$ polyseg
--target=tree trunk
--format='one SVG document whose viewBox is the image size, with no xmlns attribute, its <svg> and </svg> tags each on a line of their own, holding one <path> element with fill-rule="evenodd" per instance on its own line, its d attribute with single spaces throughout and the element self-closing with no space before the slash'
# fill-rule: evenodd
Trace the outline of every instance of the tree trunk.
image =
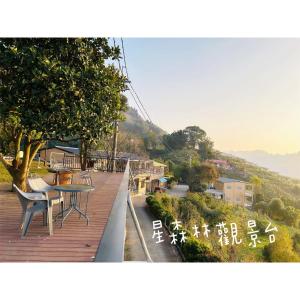
<svg viewBox="0 0 300 300">
<path fill-rule="evenodd" d="M 27 170 L 22 172 L 19 170 L 15 170 L 11 175 L 13 179 L 13 183 L 19 188 L 23 191 L 25 191 L 27 190 L 27 186 L 26 179 L 27 181 L 29 171 Z"/>
<path fill-rule="evenodd" d="M 87 141 L 81 140 L 80 147 L 80 158 L 81 170 L 84 171 L 86 170 L 87 166 L 87 159 L 88 149 L 89 145 Z"/>
<path fill-rule="evenodd" d="M 15 141 L 15 147 L 16 151 L 15 156 L 11 166 L 8 162 L 7 163 L 1 155 L 0 159 L 3 163 L 5 167 L 13 178 L 13 183 L 17 185 L 22 191 L 27 191 L 27 185 L 26 181 L 28 177 L 31 164 L 35 155 L 40 148 L 44 143 L 42 142 L 32 142 L 30 136 L 25 137 L 24 145 L 23 158 L 20 158 L 20 146 L 21 138 L 19 135 Z"/>
</svg>

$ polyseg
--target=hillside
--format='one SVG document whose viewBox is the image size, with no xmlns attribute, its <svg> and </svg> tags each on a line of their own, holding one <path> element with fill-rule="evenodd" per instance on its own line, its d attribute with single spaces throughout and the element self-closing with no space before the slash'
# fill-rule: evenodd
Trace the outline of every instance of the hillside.
<svg viewBox="0 0 300 300">
<path fill-rule="evenodd" d="M 259 150 L 254 151 L 228 151 L 227 153 L 232 155 L 238 157 L 242 158 L 257 165 L 264 167 L 281 174 L 287 176 L 300 179 L 300 152 L 295 153 L 283 154 L 271 154 L 267 152 Z"/>
<path fill-rule="evenodd" d="M 237 157 L 241 154 L 247 155 L 251 152 L 243 152 L 245 153 L 236 152 L 232 155 L 213 151 L 214 158 L 228 160 L 233 167 L 233 170 L 222 170 L 222 175 L 238 179 L 249 181 L 252 176 L 257 176 L 262 179 L 262 190 L 267 202 L 276 197 L 282 198 L 285 203 L 300 208 L 300 179 L 298 179 L 282 175 L 273 170 L 280 164 L 273 163 L 270 158 L 266 168 L 266 164 L 259 165 L 257 162 L 259 157 L 267 157 L 271 154 L 256 151 L 256 161 L 251 161 L 249 156 L 249 160 Z M 126 120 L 120 124 L 120 130 L 123 136 L 132 138 L 138 141 L 139 145 L 138 149 L 148 155 L 153 154 L 153 149 L 161 147 L 161 138 L 166 132 L 157 126 L 143 120 L 135 109 L 130 108 L 126 114 Z M 197 156 L 202 154 L 192 149 L 182 149 L 176 150 L 175 146 L 171 144 L 173 152 L 165 148 L 163 152 L 159 151 L 156 158 L 175 163 L 180 166 L 186 162 L 188 157 L 192 157 L 197 164 Z M 286 166 L 285 169 L 295 170 L 299 172 L 295 159 L 300 159 L 300 154 L 298 155 L 288 155 L 291 163 Z M 274 161 L 280 161 L 279 156 L 273 155 Z M 281 157 L 281 161 L 288 160 Z"/>
<path fill-rule="evenodd" d="M 161 136 L 167 133 L 166 132 L 157 126 L 147 121 L 144 121 L 135 108 L 129 107 L 129 108 L 125 115 L 126 115 L 126 119 L 125 121 L 120 123 L 120 131 L 123 132 L 129 133 L 138 137 L 143 138 L 147 137 L 148 135 L 153 133 L 154 134 L 160 136 Z"/>
<path fill-rule="evenodd" d="M 142 156 L 149 156 L 149 152 L 153 149 L 159 149 L 161 146 L 161 138 L 166 132 L 157 126 L 149 122 L 144 120 L 139 114 L 135 108 L 129 107 L 128 111 L 125 113 L 126 119 L 119 124 L 119 141 L 118 146 L 120 151 L 133 152 Z"/>
<path fill-rule="evenodd" d="M 274 198 L 281 198 L 285 204 L 300 208 L 300 180 L 287 177 L 271 171 L 268 169 L 249 162 L 244 159 L 238 158 L 232 155 L 220 154 L 218 158 L 227 160 L 233 168 L 230 170 L 221 170 L 222 175 L 230 177 L 247 181 L 250 181 L 252 176 L 258 176 L 262 181 L 261 193 L 264 195 L 265 201 L 269 201 Z"/>
</svg>

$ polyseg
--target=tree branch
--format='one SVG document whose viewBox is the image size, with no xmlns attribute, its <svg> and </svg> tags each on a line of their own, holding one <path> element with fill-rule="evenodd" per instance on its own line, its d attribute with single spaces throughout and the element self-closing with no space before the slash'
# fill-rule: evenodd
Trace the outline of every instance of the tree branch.
<svg viewBox="0 0 300 300">
<path fill-rule="evenodd" d="M 28 166 L 30 166 L 39 149 L 46 143 L 44 142 L 42 143 L 38 143 L 31 148 L 30 156 L 29 159 Z"/>
<path fill-rule="evenodd" d="M 0 152 L 0 160 L 3 164 L 5 168 L 9 171 L 11 170 L 9 169 L 13 166 L 7 162 L 4 158 L 2 154 Z"/>
</svg>

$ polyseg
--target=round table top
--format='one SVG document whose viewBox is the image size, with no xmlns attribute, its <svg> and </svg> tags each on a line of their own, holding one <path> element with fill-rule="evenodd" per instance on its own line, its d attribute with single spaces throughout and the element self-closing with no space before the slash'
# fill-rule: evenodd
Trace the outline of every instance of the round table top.
<svg viewBox="0 0 300 300">
<path fill-rule="evenodd" d="M 67 192 L 86 192 L 94 190 L 94 187 L 86 184 L 65 184 L 63 185 L 53 186 L 53 189 L 58 191 Z"/>
</svg>

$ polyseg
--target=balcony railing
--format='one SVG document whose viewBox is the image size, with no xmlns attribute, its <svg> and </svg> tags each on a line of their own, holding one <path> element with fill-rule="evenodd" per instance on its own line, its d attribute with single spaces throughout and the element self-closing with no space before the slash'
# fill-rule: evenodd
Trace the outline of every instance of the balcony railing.
<svg viewBox="0 0 300 300">
<path fill-rule="evenodd" d="M 127 159 L 122 158 L 118 158 L 114 159 L 110 158 L 88 157 L 87 160 L 87 168 L 92 168 L 100 171 L 107 172 L 115 171 L 118 172 L 124 172 L 126 167 L 127 161 Z M 80 158 L 79 156 L 67 156 L 65 155 L 62 162 L 62 166 L 65 168 L 74 169 L 81 169 Z M 114 160 L 115 162 L 115 167 L 113 167 L 114 165 Z"/>
<path fill-rule="evenodd" d="M 95 257 L 95 262 L 122 262 L 124 259 L 125 239 L 126 227 L 126 222 L 127 200 L 129 196 L 129 162 L 127 162 L 122 181 L 121 183 L 116 197 L 107 223 Z"/>
<path fill-rule="evenodd" d="M 141 174 L 144 174 L 155 175 L 158 177 L 163 177 L 164 175 L 164 170 L 162 167 L 146 166 L 143 164 L 139 164 L 139 163 L 135 161 L 131 161 L 130 164 L 130 168 L 133 175 L 134 176 Z"/>
</svg>

